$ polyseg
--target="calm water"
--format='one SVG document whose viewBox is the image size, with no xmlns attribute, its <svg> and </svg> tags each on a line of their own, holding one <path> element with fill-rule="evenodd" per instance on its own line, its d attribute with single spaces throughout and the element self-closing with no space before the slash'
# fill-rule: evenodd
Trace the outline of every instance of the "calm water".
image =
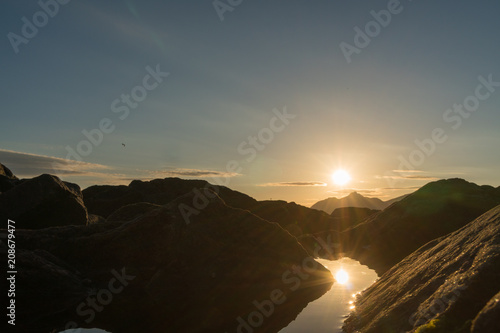
<svg viewBox="0 0 500 333">
<path fill-rule="evenodd" d="M 305 332 L 326 333 L 342 332 L 341 327 L 346 316 L 353 308 L 352 302 L 355 294 L 370 286 L 378 277 L 374 270 L 372 270 L 356 261 L 348 258 L 333 261 L 321 259 L 316 260 L 330 270 L 336 279 L 331 289 L 321 297 L 307 305 L 307 306 L 287 327 L 282 329 L 279 333 L 301 333 Z"/>
<path fill-rule="evenodd" d="M 333 261 L 322 259 L 317 259 L 317 261 L 330 270 L 336 279 L 331 289 L 321 297 L 307 305 L 307 306 L 287 327 L 282 329 L 279 333 L 301 333 L 305 332 L 326 333 L 333 333 L 342 332 L 341 327 L 346 317 L 353 307 L 351 303 L 354 299 L 354 295 L 359 292 L 370 286 L 378 277 L 374 270 L 372 270 L 356 261 L 348 258 Z M 67 330 L 61 333 L 108 333 L 99 329 L 77 329 L 75 330 Z"/>
<path fill-rule="evenodd" d="M 76 329 L 72 329 L 66 330 L 60 333 L 107 333 L 109 332 L 99 329 L 96 328 L 92 329 L 87 329 L 80 328 Z"/>
</svg>

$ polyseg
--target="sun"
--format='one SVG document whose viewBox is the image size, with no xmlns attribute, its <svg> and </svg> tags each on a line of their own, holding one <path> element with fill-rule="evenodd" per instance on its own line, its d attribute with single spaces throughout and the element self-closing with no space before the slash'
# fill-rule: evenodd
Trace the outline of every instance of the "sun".
<svg viewBox="0 0 500 333">
<path fill-rule="evenodd" d="M 337 282 L 338 283 L 342 285 L 347 283 L 349 279 L 349 275 L 348 274 L 345 270 L 341 269 L 336 272 L 335 279 Z"/>
<path fill-rule="evenodd" d="M 332 179 L 336 185 L 344 185 L 348 183 L 351 179 L 351 177 L 348 172 L 342 169 L 338 169 L 340 170 L 336 170 L 332 175 Z"/>
</svg>

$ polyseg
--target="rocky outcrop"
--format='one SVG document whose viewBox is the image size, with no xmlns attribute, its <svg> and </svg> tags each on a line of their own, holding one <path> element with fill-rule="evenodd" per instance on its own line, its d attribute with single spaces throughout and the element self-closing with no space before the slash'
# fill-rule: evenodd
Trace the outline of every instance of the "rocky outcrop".
<svg viewBox="0 0 500 333">
<path fill-rule="evenodd" d="M 127 205 L 120 208 L 115 211 L 109 216 L 108 215 L 107 221 L 113 222 L 114 221 L 129 221 L 135 218 L 145 214 L 151 211 L 161 208 L 161 206 L 145 202 L 141 202 L 133 204 Z"/>
<path fill-rule="evenodd" d="M 369 217 L 360 224 L 341 233 L 340 238 L 342 249 L 348 255 L 377 270 L 379 275 L 427 242 L 459 229 L 469 222 L 500 203 L 500 188 L 494 188 L 490 186 L 479 186 L 461 179 L 449 179 L 430 183 L 379 213 Z"/>
<path fill-rule="evenodd" d="M 491 333 L 500 332 L 500 292 L 493 296 L 490 300 L 478 314 L 472 322 L 471 333 Z"/>
<path fill-rule="evenodd" d="M 89 225 L 97 223 L 101 223 L 106 222 L 106 219 L 105 219 L 101 216 L 93 214 L 88 214 L 87 226 L 88 225 Z"/>
<path fill-rule="evenodd" d="M 333 211 L 330 216 L 336 220 L 336 231 L 343 231 L 347 229 L 351 228 L 357 225 L 363 221 L 370 216 L 371 216 L 381 211 L 367 208 L 351 207 L 341 207 L 343 208 L 338 208 Z"/>
<path fill-rule="evenodd" d="M 60 324 L 58 314 L 63 313 L 74 306 L 88 295 L 89 281 L 85 279 L 73 268 L 48 252 L 43 250 L 26 250 L 21 248 L 16 251 L 16 261 L 17 273 L 15 277 L 16 309 L 15 327 L 6 328 L 3 332 L 36 332 L 33 328 L 39 326 L 38 332 L 50 332 L 49 328 L 56 327 Z M 5 248 L 0 248 L 1 256 L 7 256 Z"/>
<path fill-rule="evenodd" d="M 127 186 L 94 185 L 83 190 L 84 201 L 89 212 L 105 217 L 107 217 L 116 210 L 124 206 L 141 202 L 145 202 L 159 205 L 163 205 L 198 188 L 208 188 L 216 191 L 220 197 L 224 199 L 227 204 L 232 207 L 241 208 L 248 207 L 256 203 L 256 200 L 246 195 L 223 186 L 218 186 L 212 185 L 203 180 L 185 180 L 177 178 L 166 178 L 147 181 L 134 180 Z"/>
<path fill-rule="evenodd" d="M 336 222 L 334 218 L 330 217 L 326 213 L 305 207 L 297 204 L 293 202 L 289 203 L 284 201 L 259 201 L 249 207 L 241 207 L 249 210 L 253 213 L 265 219 L 279 224 L 295 236 L 318 233 L 327 230 L 335 229 Z"/>
<path fill-rule="evenodd" d="M 194 194 L 195 189 L 209 189 L 214 191 L 231 207 L 248 210 L 266 220 L 277 223 L 295 236 L 315 233 L 335 228 L 336 221 L 325 213 L 299 205 L 282 201 L 258 201 L 246 195 L 223 186 L 214 185 L 202 180 L 184 180 L 177 178 L 167 178 L 148 181 L 133 181 L 127 186 L 93 186 L 83 190 L 84 201 L 90 213 L 100 215 L 106 218 L 122 207 L 133 204 L 146 203 L 157 205 L 164 205 L 181 196 L 190 193 Z"/>
<path fill-rule="evenodd" d="M 247 211 L 229 207 L 212 191 L 209 204 L 187 221 L 179 209 L 180 205 L 192 204 L 194 193 L 189 193 L 161 207 L 141 204 L 116 211 L 115 219 L 119 221 L 36 230 L 17 230 L 16 238 L 25 251 L 18 264 L 18 270 L 33 274 L 18 287 L 25 292 L 16 301 L 20 303 L 16 332 L 33 332 L 61 330 L 74 322 L 80 327 L 98 327 L 114 332 L 236 332 L 239 326 L 248 325 L 255 332 L 276 332 L 294 318 L 308 302 L 330 289 L 332 278 L 328 270 L 313 260 L 292 236 L 277 224 L 266 221 Z M 57 281 L 69 289 L 51 300 L 51 307 L 38 307 L 37 304 L 47 300 L 46 290 L 54 290 Z M 117 281 L 117 274 L 126 282 L 122 286 Z M 37 279 L 40 274 L 54 277 L 46 279 Z M 90 302 L 96 302 L 99 310 L 93 310 Z M 44 258 L 33 265 L 39 256 Z M 37 317 L 28 318 L 38 311 Z"/>
<path fill-rule="evenodd" d="M 19 180 L 12 172 L 12 171 L 2 164 L 0 162 L 0 193 L 5 192 L 9 190 L 15 186 Z"/>
<path fill-rule="evenodd" d="M 344 328 L 346 332 L 376 333 L 381 332 L 434 332 L 439 333 L 460 332 L 499 332 L 500 250 L 500 206 L 497 206 L 467 225 L 445 237 L 431 241 L 404 259 L 388 271 L 372 286 L 362 293 L 356 302 L 356 309 L 346 322 Z M 444 187 L 447 184 L 438 184 Z"/>
<path fill-rule="evenodd" d="M 34 178 L 17 182 L 12 188 L 0 194 L 0 220 L 10 219 L 16 221 L 16 228 L 38 229 L 56 226 L 69 225 L 86 225 L 88 217 L 87 211 L 82 198 L 82 194 L 79 187 L 75 184 L 64 182 L 54 176 L 45 174 Z"/>
</svg>

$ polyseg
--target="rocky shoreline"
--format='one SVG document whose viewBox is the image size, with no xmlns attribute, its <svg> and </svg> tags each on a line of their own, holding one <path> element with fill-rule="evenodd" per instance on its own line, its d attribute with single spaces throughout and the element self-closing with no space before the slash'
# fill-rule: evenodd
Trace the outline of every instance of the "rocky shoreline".
<svg viewBox="0 0 500 333">
<path fill-rule="evenodd" d="M 500 188 L 480 186 L 457 178 L 430 183 L 381 211 L 359 208 L 342 208 L 330 214 L 283 201 L 258 201 L 242 193 L 203 181 L 171 178 L 132 182 L 127 186 L 93 186 L 81 191 L 79 187 L 51 175 L 43 175 L 30 179 L 19 179 L 6 167 L 0 164 L 0 218 L 16 220 L 17 267 L 19 272 L 17 280 L 17 315 L 16 332 L 56 332 L 73 327 L 99 327 L 112 332 L 277 332 L 295 318 L 306 305 L 326 292 L 334 282 L 330 272 L 313 259 L 318 257 L 332 259 L 348 256 L 376 270 L 382 277 L 357 299 L 355 312 L 346 320 L 345 332 L 499 332 L 500 252 Z M 0 251 L 7 255 L 7 248 L 3 242 Z"/>
</svg>

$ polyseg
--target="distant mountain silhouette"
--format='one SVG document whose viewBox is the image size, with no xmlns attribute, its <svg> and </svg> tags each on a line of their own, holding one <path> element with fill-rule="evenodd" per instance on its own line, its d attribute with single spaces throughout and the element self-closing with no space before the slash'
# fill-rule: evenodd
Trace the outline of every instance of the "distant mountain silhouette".
<svg viewBox="0 0 500 333">
<path fill-rule="evenodd" d="M 345 207 L 351 207 L 366 208 L 378 210 L 382 210 L 389 206 L 393 203 L 399 201 L 405 197 L 405 196 L 398 197 L 387 201 L 383 201 L 377 198 L 372 198 L 366 197 L 356 192 L 352 192 L 347 196 L 339 199 L 334 197 L 331 197 L 320 201 L 311 206 L 312 209 L 322 210 L 329 214 L 331 214 L 335 209 Z"/>
</svg>

